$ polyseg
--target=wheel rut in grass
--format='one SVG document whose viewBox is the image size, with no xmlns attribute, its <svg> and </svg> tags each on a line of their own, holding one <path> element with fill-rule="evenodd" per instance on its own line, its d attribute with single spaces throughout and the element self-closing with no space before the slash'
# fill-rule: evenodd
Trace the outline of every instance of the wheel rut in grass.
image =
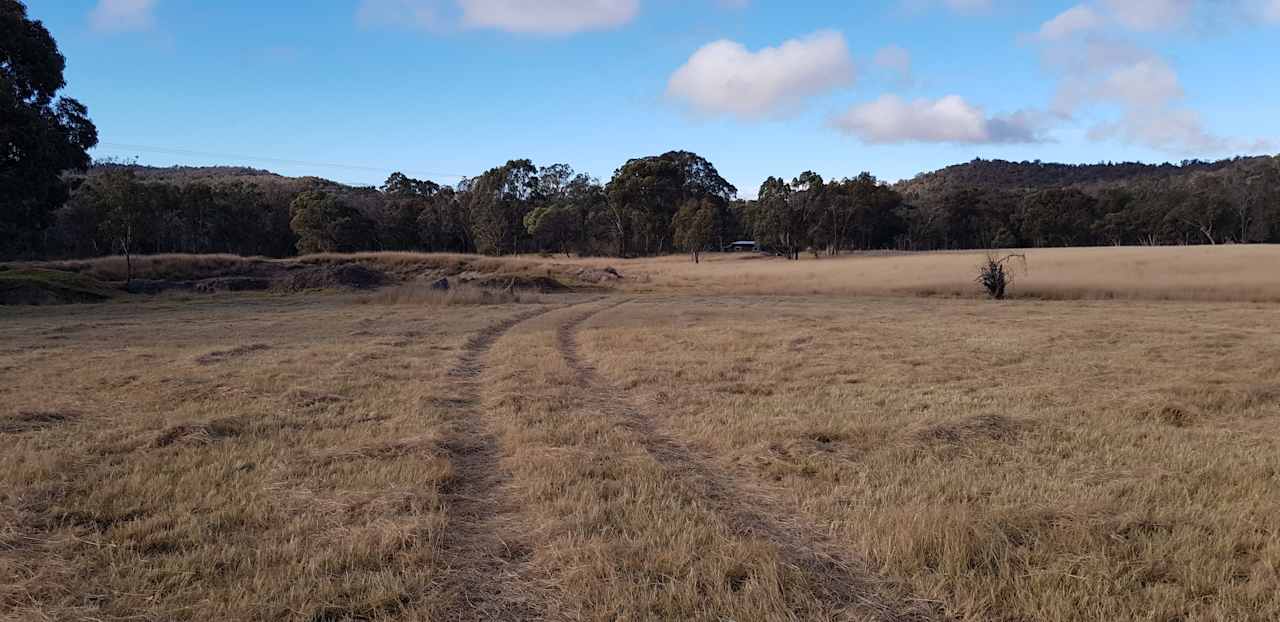
<svg viewBox="0 0 1280 622">
<path fill-rule="evenodd" d="M 518 325 L 553 311 L 585 303 L 573 303 L 523 312 L 489 326 L 471 336 L 465 344 L 455 364 L 448 372 L 450 391 L 448 396 L 435 400 L 435 406 L 449 410 L 450 433 L 440 444 L 449 457 L 453 472 L 440 492 L 450 520 L 438 545 L 445 568 L 445 590 L 451 597 L 442 620 L 534 620 L 543 618 L 536 591 L 522 575 L 522 564 L 530 549 L 502 523 L 506 512 L 501 489 L 508 478 L 500 466 L 502 455 L 500 441 L 486 422 L 480 404 L 483 391 L 480 380 L 486 368 L 486 356 L 495 343 Z"/>
<path fill-rule="evenodd" d="M 596 316 L 631 302 L 623 300 L 581 312 L 558 327 L 557 347 L 566 363 L 576 376 L 577 384 L 599 399 L 602 413 L 616 418 L 635 433 L 638 441 L 672 478 L 678 479 L 709 506 L 729 527 L 736 536 L 769 541 L 777 547 L 782 562 L 801 571 L 807 584 L 796 588 L 806 590 L 824 605 L 834 619 L 845 620 L 921 621 L 947 619 L 935 602 L 912 597 L 892 581 L 876 574 L 865 561 L 841 551 L 823 532 L 793 511 L 783 507 L 765 491 L 741 482 L 677 439 L 663 432 L 656 418 L 635 405 L 623 390 L 611 385 L 581 354 L 578 335 L 583 325 Z"/>
</svg>

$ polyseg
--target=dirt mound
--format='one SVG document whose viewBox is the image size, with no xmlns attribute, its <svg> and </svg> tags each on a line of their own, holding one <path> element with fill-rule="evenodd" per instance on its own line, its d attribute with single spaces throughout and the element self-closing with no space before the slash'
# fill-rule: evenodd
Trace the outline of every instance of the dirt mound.
<svg viewBox="0 0 1280 622">
<path fill-rule="evenodd" d="M 1019 422 L 1001 415 L 980 415 L 957 422 L 940 424 L 926 428 L 917 435 L 920 440 L 927 443 L 958 446 L 982 440 L 999 441 L 1013 440 L 1021 430 L 1022 426 Z"/>
<path fill-rule="evenodd" d="M 332 265 L 309 266 L 293 270 L 278 283 L 277 287 L 286 291 L 301 291 L 323 289 L 369 289 L 385 285 L 389 280 L 385 272 L 360 264 L 338 264 Z"/>
<path fill-rule="evenodd" d="M 200 356 L 195 359 L 198 364 L 205 365 L 212 365 L 230 359 L 270 349 L 270 346 L 266 344 L 247 344 L 224 350 L 213 351 Z"/>
<path fill-rule="evenodd" d="M 602 269 L 592 268 L 583 268 L 577 271 L 574 275 L 577 279 L 583 282 L 596 284 L 621 280 L 623 277 L 617 270 L 611 267 L 607 267 Z"/>
<path fill-rule="evenodd" d="M 126 285 L 126 289 L 129 293 L 153 295 L 175 290 L 182 291 L 189 291 L 195 289 L 196 283 L 191 281 L 175 281 L 159 279 L 135 279 Z"/>
<path fill-rule="evenodd" d="M 35 412 L 23 411 L 11 416 L 0 418 L 0 434 L 10 434 L 36 431 L 75 421 L 81 418 L 80 414 L 75 412 L 49 411 L 41 411 Z"/>
<path fill-rule="evenodd" d="M 155 447 L 165 447 L 177 444 L 188 445 L 207 445 L 223 439 L 231 438 L 241 435 L 243 431 L 241 423 L 233 419 L 224 419 L 203 424 L 182 424 L 171 427 L 161 432 L 151 444 Z"/>
<path fill-rule="evenodd" d="M 201 293 L 239 292 L 248 291 L 260 291 L 270 289 L 271 283 L 268 279 L 255 277 L 222 277 L 202 280 L 194 284 L 194 290 Z"/>
<path fill-rule="evenodd" d="M 568 291 L 570 288 L 554 278 L 547 276 L 490 275 L 459 277 L 458 280 L 464 284 L 489 289 L 521 291 L 532 291 L 542 293 L 554 293 Z"/>
<path fill-rule="evenodd" d="M 44 305 L 100 302 L 110 299 L 114 293 L 107 285 L 89 276 L 66 272 L 34 268 L 26 269 L 6 269 L 0 270 L 0 305 Z"/>
</svg>

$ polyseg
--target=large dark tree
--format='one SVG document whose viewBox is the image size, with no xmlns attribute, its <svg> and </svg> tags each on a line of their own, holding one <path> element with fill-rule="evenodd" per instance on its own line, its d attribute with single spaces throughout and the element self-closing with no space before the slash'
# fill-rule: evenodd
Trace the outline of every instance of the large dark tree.
<svg viewBox="0 0 1280 622">
<path fill-rule="evenodd" d="M 533 207 L 532 201 L 536 196 L 539 180 L 537 174 L 538 170 L 529 159 L 511 160 L 505 165 L 491 169 L 479 177 L 461 182 L 460 187 L 464 194 L 463 202 L 471 229 L 471 237 L 478 252 L 489 255 L 502 255 L 518 252 L 527 234 L 524 223 L 524 215 Z"/>
<path fill-rule="evenodd" d="M 617 254 L 656 254 L 672 250 L 673 242 L 670 224 L 681 206 L 692 200 L 709 200 L 726 204 L 736 196 L 737 189 L 720 175 L 712 164 L 697 154 L 683 151 L 673 151 L 662 155 L 630 160 L 618 170 L 607 186 L 610 219 L 617 242 Z"/>
<path fill-rule="evenodd" d="M 297 247 L 299 254 L 331 252 L 346 253 L 370 250 L 374 236 L 373 223 L 359 211 L 343 200 L 333 195 L 317 191 L 308 191 L 298 195 L 290 205 L 291 227 L 298 238 Z"/>
<path fill-rule="evenodd" d="M 43 233 L 50 223 L 53 211 L 68 199 L 68 189 L 62 177 L 63 171 L 86 168 L 90 162 L 87 150 L 97 144 L 97 130 L 87 116 L 87 108 L 74 99 L 57 96 L 66 83 L 63 76 L 65 61 L 51 35 L 41 22 L 29 18 L 25 6 L 16 0 L 0 0 L 0 256 L 35 255 L 43 250 Z"/>
</svg>

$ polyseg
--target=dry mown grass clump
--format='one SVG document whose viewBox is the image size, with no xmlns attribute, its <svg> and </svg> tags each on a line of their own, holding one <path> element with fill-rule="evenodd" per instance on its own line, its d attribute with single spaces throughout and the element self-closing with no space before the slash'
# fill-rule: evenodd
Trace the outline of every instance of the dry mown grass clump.
<svg viewBox="0 0 1280 622">
<path fill-rule="evenodd" d="M 452 520 L 440 492 L 453 477 L 450 457 L 435 442 L 449 431 L 439 401 L 451 397 L 446 371 L 467 335 L 513 312 L 500 304 L 444 316 L 432 309 L 354 305 L 349 298 L 322 297 L 303 303 L 283 298 L 226 299 L 32 310 L 0 309 L 0 368 L 6 369 L 0 411 L 0 523 L 0 620 L 118 619 L 209 620 L 448 619 L 460 606 L 444 580 L 452 560 L 439 558 L 437 544 Z"/>
<path fill-rule="evenodd" d="M 891 299 L 833 302 L 766 298 L 666 300 L 633 304 L 602 318 L 584 333 L 586 359 L 639 398 L 666 433 L 688 440 L 730 472 L 743 472 L 819 525 L 827 525 L 848 550 L 869 556 L 881 573 L 906 580 L 919 597 L 939 602 L 954 618 L 970 620 L 1060 620 L 1097 619 L 1274 620 L 1280 612 L 1280 496 L 1275 495 L 1280 465 L 1279 337 L 1270 307 L 1198 303 L 1015 303 L 994 308 L 974 301 Z M 757 387 L 749 392 L 720 390 L 739 385 Z"/>
</svg>

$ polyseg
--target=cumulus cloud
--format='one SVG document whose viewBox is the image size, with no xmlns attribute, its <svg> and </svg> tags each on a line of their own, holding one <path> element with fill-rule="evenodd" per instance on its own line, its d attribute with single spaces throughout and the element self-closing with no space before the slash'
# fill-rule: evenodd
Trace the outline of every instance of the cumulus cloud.
<svg viewBox="0 0 1280 622">
<path fill-rule="evenodd" d="M 433 29 L 439 26 L 441 17 L 436 2 L 429 0 L 362 0 L 357 9 L 357 22 L 363 27 L 391 27 L 417 29 Z"/>
<path fill-rule="evenodd" d="M 1146 32 L 1172 29 L 1185 23 L 1195 6 L 1195 0 L 1102 0 L 1120 24 L 1133 30 Z"/>
<path fill-rule="evenodd" d="M 1203 153 L 1239 152 L 1258 152 L 1271 151 L 1275 145 L 1269 140 L 1243 140 L 1221 137 L 1206 131 L 1201 116 L 1196 111 L 1185 108 L 1167 108 L 1153 111 L 1129 111 L 1117 122 L 1099 124 L 1089 130 L 1089 138 L 1096 140 L 1118 139 L 1170 152 L 1184 152 L 1189 151 Z"/>
<path fill-rule="evenodd" d="M 1035 40 L 1042 44 L 1046 64 L 1059 80 L 1053 111 L 1064 117 L 1075 117 L 1080 111 L 1093 112 L 1096 104 L 1111 104 L 1119 107 L 1117 118 L 1095 123 L 1087 135 L 1094 140 L 1117 140 L 1178 154 L 1206 154 L 1242 149 L 1257 149 L 1262 141 L 1244 141 L 1213 135 L 1197 112 L 1184 106 L 1185 90 L 1174 67 L 1157 53 L 1132 43 L 1133 33 L 1175 29 L 1183 25 L 1197 7 L 1197 0 L 1102 0 L 1096 5 L 1078 5 L 1045 22 L 1036 34 Z M 1240 8 L 1239 0 L 1221 0 L 1220 8 Z"/>
<path fill-rule="evenodd" d="M 1263 17 L 1269 21 L 1280 22 L 1280 0 L 1263 0 L 1262 11 Z"/>
<path fill-rule="evenodd" d="M 953 11 L 964 13 L 979 13 L 989 11 L 993 6 L 995 0 L 902 0 L 902 7 L 908 11 L 917 12 L 925 10 L 939 4 Z"/>
<path fill-rule="evenodd" d="M 632 21 L 639 12 L 640 0 L 361 0 L 356 13 L 357 22 L 364 27 L 386 27 L 428 30 L 445 30 L 454 28 L 491 29 L 514 33 L 540 35 L 566 35 L 581 32 L 614 28 Z M 744 4 L 746 0 L 720 0 L 724 2 Z"/>
<path fill-rule="evenodd" d="M 745 119 L 759 119 L 793 112 L 805 99 L 854 83 L 855 67 L 844 36 L 838 32 L 822 31 L 805 37 L 789 40 L 776 47 L 768 47 L 753 52 L 737 42 L 722 39 L 699 48 L 670 78 L 666 96 L 685 103 L 698 112 L 713 115 L 730 115 Z"/>
<path fill-rule="evenodd" d="M 956 95 L 947 96 L 937 100 L 921 99 L 909 101 L 895 95 L 885 95 L 874 101 L 853 107 L 833 120 L 834 126 L 870 144 L 888 144 L 913 142 L 982 144 L 987 143 L 1026 143 L 1043 141 L 1037 129 L 1038 124 L 1033 114 L 1022 113 L 1000 116 L 990 116 L 981 108 Z"/>
<path fill-rule="evenodd" d="M 973 12 L 986 10 L 991 8 L 992 4 L 992 0 L 943 0 L 944 4 L 953 10 L 962 11 Z"/>
<path fill-rule="evenodd" d="M 555 35 L 613 28 L 631 21 L 639 11 L 639 0 L 458 0 L 462 13 L 462 21 L 465 26 L 480 28 L 491 28 L 510 32 Z"/>
<path fill-rule="evenodd" d="M 1093 8 L 1083 5 L 1077 5 L 1056 16 L 1042 25 L 1037 35 L 1041 40 L 1050 41 L 1062 40 L 1076 34 L 1093 31 L 1102 27 L 1104 20 Z"/>
<path fill-rule="evenodd" d="M 910 83 L 913 79 L 913 67 L 911 55 L 906 49 L 896 45 L 889 45 L 878 50 L 873 57 L 872 62 L 878 68 L 891 72 L 900 83 Z"/>
<path fill-rule="evenodd" d="M 1179 99 L 1185 94 L 1176 73 L 1164 60 L 1157 58 L 1141 60 L 1134 64 L 1117 68 L 1113 71 L 1098 85 L 1095 97 L 1116 100 L 1134 107 L 1157 106 Z"/>
<path fill-rule="evenodd" d="M 156 0 L 100 0 L 90 14 L 90 24 L 95 31 L 113 33 L 146 30 L 154 25 L 153 12 Z"/>
</svg>

